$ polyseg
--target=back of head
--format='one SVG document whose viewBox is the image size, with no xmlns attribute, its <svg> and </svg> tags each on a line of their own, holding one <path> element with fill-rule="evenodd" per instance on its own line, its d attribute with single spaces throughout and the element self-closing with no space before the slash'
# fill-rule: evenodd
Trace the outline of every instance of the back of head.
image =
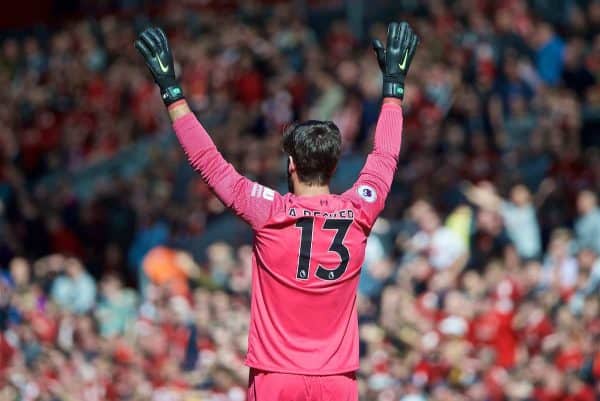
<svg viewBox="0 0 600 401">
<path fill-rule="evenodd" d="M 341 136 L 338 128 L 332 121 L 324 121 L 310 120 L 305 122 L 292 125 L 285 131 L 283 141 L 283 149 L 293 160 L 299 180 L 304 183 L 310 185 L 327 185 L 336 167 L 340 157 L 341 149 Z"/>
</svg>

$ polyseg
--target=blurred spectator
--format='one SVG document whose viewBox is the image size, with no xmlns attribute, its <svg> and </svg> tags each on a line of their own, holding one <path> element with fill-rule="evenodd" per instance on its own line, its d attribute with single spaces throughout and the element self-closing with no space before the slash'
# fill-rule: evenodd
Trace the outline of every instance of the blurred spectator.
<svg viewBox="0 0 600 401">
<path fill-rule="evenodd" d="M 584 190 L 579 193 L 577 199 L 577 208 L 579 216 L 575 223 L 575 228 L 577 239 L 577 245 L 583 248 L 588 248 L 593 250 L 598 254 L 600 254 L 600 211 L 597 204 L 597 197 L 595 193 L 589 190 Z"/>
<path fill-rule="evenodd" d="M 96 317 L 99 324 L 99 331 L 101 335 L 108 337 L 125 333 L 129 326 L 135 321 L 137 310 L 137 294 L 130 289 L 123 288 L 120 279 L 114 275 L 106 275 L 100 284 L 101 292 L 96 312 Z"/>
<path fill-rule="evenodd" d="M 437 213 L 430 204 L 424 201 L 417 201 L 411 208 L 411 213 L 412 217 L 417 223 L 419 230 L 409 241 L 407 245 L 407 251 L 410 253 L 421 253 L 428 257 L 430 264 L 436 269 L 441 270 L 450 269 L 456 271 L 460 271 L 464 265 L 466 258 L 466 250 L 463 243 L 458 235 L 448 228 L 443 226 Z"/>
<path fill-rule="evenodd" d="M 543 280 L 546 286 L 556 289 L 561 294 L 565 296 L 571 292 L 577 283 L 578 277 L 578 267 L 577 260 L 570 254 L 571 238 L 571 234 L 564 229 L 557 229 L 552 234 L 549 245 L 548 254 L 543 267 Z"/>
<path fill-rule="evenodd" d="M 541 254 L 542 247 L 540 230 L 537 219 L 536 212 L 533 202 L 532 196 L 528 188 L 521 184 L 513 186 L 510 191 L 510 201 L 503 200 L 499 195 L 494 192 L 494 188 L 488 184 L 481 184 L 478 186 L 471 186 L 467 189 L 466 194 L 469 199 L 478 206 L 483 208 L 499 212 L 503 219 L 509 238 L 515 246 L 518 253 L 522 258 L 529 259 L 538 258 Z"/>
<path fill-rule="evenodd" d="M 561 76 L 564 59 L 564 43 L 560 37 L 555 33 L 552 25 L 546 22 L 539 22 L 537 26 L 534 39 L 536 48 L 536 65 L 541 79 L 546 83 L 554 86 L 558 84 Z"/>
<path fill-rule="evenodd" d="M 362 295 L 372 298 L 376 298 L 380 294 L 383 287 L 391 276 L 393 272 L 393 268 L 392 263 L 387 255 L 382 236 L 377 232 L 386 231 L 390 231 L 387 222 L 378 219 L 375 224 L 372 232 L 367 241 L 365 252 L 365 258 L 362 268 L 358 291 Z"/>
<path fill-rule="evenodd" d="M 64 261 L 64 272 L 54 279 L 51 290 L 52 297 L 58 306 L 75 313 L 84 314 L 90 311 L 95 304 L 96 294 L 96 283 L 90 274 L 85 271 L 80 261 L 74 258 L 66 258 Z"/>
</svg>

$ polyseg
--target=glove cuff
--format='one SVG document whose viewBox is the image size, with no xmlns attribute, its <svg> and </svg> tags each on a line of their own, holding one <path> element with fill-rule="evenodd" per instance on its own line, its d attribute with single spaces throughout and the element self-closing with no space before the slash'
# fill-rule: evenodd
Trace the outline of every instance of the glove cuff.
<svg viewBox="0 0 600 401">
<path fill-rule="evenodd" d="M 165 88 L 161 88 L 161 96 L 163 101 L 167 107 L 173 103 L 184 98 L 183 92 L 179 85 L 172 85 Z"/>
<path fill-rule="evenodd" d="M 382 88 L 382 97 L 393 97 L 403 99 L 404 93 L 404 83 L 396 81 L 388 81 L 384 80 Z"/>
</svg>

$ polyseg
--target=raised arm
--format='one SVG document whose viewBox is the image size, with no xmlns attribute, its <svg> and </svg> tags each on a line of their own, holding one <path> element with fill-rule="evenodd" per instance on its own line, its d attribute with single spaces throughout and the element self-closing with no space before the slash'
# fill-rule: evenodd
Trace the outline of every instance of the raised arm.
<svg viewBox="0 0 600 401">
<path fill-rule="evenodd" d="M 279 195 L 271 189 L 262 186 L 239 174 L 230 163 L 226 162 L 203 127 L 191 111 L 175 78 L 173 58 L 164 32 L 158 28 L 149 28 L 142 32 L 134 45 L 142 55 L 160 90 L 162 99 L 167 107 L 177 137 L 192 167 L 198 172 L 221 201 L 247 222 L 255 229 L 263 225 L 270 215 L 273 203 Z"/>
<path fill-rule="evenodd" d="M 381 110 L 375 131 L 372 151 L 367 157 L 365 164 L 352 188 L 345 193 L 365 205 L 363 209 L 366 213 L 367 224 L 371 226 L 383 208 L 397 167 L 401 143 L 403 119 L 401 105 L 401 100 L 393 98 L 385 98 Z"/>
<path fill-rule="evenodd" d="M 346 194 L 363 203 L 363 209 L 368 227 L 372 225 L 383 208 L 392 183 L 398 162 L 401 143 L 403 120 L 401 105 L 404 93 L 404 81 L 419 41 L 417 37 L 406 22 L 399 23 L 391 23 L 388 28 L 387 45 L 385 49 L 379 40 L 374 40 L 373 45 L 383 77 L 382 93 L 383 97 L 383 103 L 375 132 L 373 151 L 369 155 L 356 183 Z"/>
</svg>

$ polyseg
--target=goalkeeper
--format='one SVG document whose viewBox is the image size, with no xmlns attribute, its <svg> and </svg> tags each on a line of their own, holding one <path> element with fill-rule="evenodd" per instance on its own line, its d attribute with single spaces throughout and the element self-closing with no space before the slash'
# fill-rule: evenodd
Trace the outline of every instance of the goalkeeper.
<svg viewBox="0 0 600 401">
<path fill-rule="evenodd" d="M 251 316 L 246 363 L 250 368 L 248 395 L 249 401 L 359 400 L 355 373 L 359 366 L 359 337 L 356 293 L 368 235 L 377 217 L 383 208 L 397 167 L 402 135 L 402 105 L 405 78 L 418 43 L 417 37 L 406 23 L 391 23 L 388 28 L 387 46 L 376 40 L 373 44 L 383 76 L 382 106 L 375 133 L 374 147 L 353 186 L 341 195 L 330 194 L 329 182 L 339 160 L 341 149 L 341 137 L 337 126 L 329 121 L 309 121 L 292 125 L 283 135 L 283 148 L 287 154 L 287 170 L 290 192 L 284 195 L 242 176 L 221 156 L 208 134 L 190 110 L 175 76 L 172 53 L 164 33 L 160 28 L 149 28 L 142 32 L 135 44 L 159 87 L 179 141 L 190 163 L 225 205 L 251 226 L 255 236 L 252 261 Z"/>
</svg>

